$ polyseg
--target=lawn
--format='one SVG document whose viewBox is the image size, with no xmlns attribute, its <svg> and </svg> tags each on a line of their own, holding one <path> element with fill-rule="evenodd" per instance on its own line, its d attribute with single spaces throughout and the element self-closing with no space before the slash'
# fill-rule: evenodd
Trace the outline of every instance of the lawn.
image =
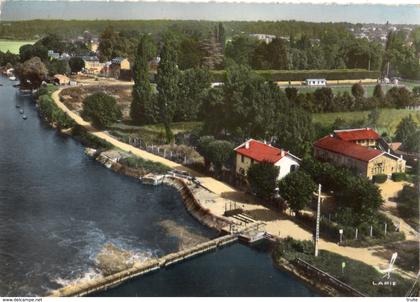
<svg viewBox="0 0 420 302">
<path fill-rule="evenodd" d="M 411 114 L 414 120 L 418 123 L 420 123 L 420 111 L 416 111 L 404 109 L 380 109 L 380 115 L 377 127 L 380 133 L 385 132 L 389 133 L 394 134 L 396 128 L 401 119 Z M 319 113 L 313 114 L 313 120 L 315 123 L 319 123 L 324 126 L 328 126 L 332 124 L 338 118 L 344 119 L 346 122 L 355 121 L 365 118 L 367 120 L 370 111 L 357 111 L 355 112 L 346 112 L 324 113 Z"/>
<path fill-rule="evenodd" d="M 28 44 L 32 44 L 36 42 L 34 41 L 22 41 L 8 40 L 4 40 L 0 39 L 0 51 L 5 52 L 10 51 L 11 53 L 18 54 L 19 52 L 19 48 L 23 45 Z"/>
</svg>

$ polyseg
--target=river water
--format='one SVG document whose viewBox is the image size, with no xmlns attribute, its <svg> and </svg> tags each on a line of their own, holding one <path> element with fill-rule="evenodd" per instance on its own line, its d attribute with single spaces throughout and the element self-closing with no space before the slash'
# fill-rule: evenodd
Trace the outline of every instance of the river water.
<svg viewBox="0 0 420 302">
<path fill-rule="evenodd" d="M 8 79 L 0 77 L 0 138 L 0 296 L 19 296 L 42 295 L 75 279 L 95 277 L 98 273 L 95 269 L 95 256 L 109 243 L 129 251 L 138 259 L 160 256 L 188 245 L 215 237 L 215 233 L 202 226 L 187 213 L 176 190 L 167 186 L 154 187 L 142 185 L 135 179 L 116 174 L 83 154 L 83 147 L 73 139 L 59 133 L 40 120 L 31 98 L 19 95 Z M 264 295 L 270 296 L 313 295 L 313 292 L 290 276 L 273 268 L 268 254 L 236 244 L 219 251 L 202 256 L 160 272 L 146 276 L 101 294 L 130 296 L 143 295 L 181 296 L 212 295 L 222 296 L 257 295 L 263 294 L 254 288 L 264 288 Z M 24 109 L 27 120 L 23 120 L 16 105 Z M 210 285 L 200 290 L 197 286 L 197 282 Z"/>
</svg>

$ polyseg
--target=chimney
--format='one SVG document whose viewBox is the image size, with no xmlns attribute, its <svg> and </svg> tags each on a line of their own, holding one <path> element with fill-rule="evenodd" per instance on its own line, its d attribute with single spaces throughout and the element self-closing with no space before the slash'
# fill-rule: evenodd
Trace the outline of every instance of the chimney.
<svg viewBox="0 0 420 302">
<path fill-rule="evenodd" d="M 282 148 L 280 152 L 281 157 L 283 157 L 285 154 L 285 152 Z"/>
<path fill-rule="evenodd" d="M 245 143 L 245 149 L 249 149 L 249 141 L 248 141 L 246 142 Z"/>
</svg>

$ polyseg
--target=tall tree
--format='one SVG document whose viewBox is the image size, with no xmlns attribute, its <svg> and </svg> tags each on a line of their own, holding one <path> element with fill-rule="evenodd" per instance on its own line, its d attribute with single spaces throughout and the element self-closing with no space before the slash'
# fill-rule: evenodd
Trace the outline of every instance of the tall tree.
<svg viewBox="0 0 420 302">
<path fill-rule="evenodd" d="M 215 32 L 210 32 L 209 37 L 201 42 L 201 49 L 204 54 L 202 58 L 202 66 L 211 69 L 220 69 L 223 65 L 223 50 L 221 45 L 217 37 Z"/>
<path fill-rule="evenodd" d="M 152 123 L 156 122 L 156 99 L 153 93 L 151 84 L 149 78 L 149 62 L 154 55 L 154 47 L 153 42 L 148 35 L 144 35 L 139 42 L 135 56 L 134 64 L 132 69 L 133 73 L 134 84 L 132 92 L 132 101 L 130 111 L 130 116 L 135 123 L 140 124 Z"/>
<path fill-rule="evenodd" d="M 403 118 L 397 126 L 395 134 L 395 140 L 402 143 L 403 145 L 406 144 L 412 134 L 416 132 L 418 125 L 414 120 L 411 115 L 408 116 Z"/>
<path fill-rule="evenodd" d="M 247 178 L 251 188 L 257 197 L 265 201 L 271 200 L 274 196 L 277 185 L 277 179 L 279 171 L 278 167 L 267 161 L 263 161 L 258 163 L 254 164 L 248 169 L 247 174 Z"/>
<path fill-rule="evenodd" d="M 288 58 L 286 44 L 284 40 L 279 38 L 276 38 L 272 40 L 272 41 L 268 46 L 268 52 L 270 55 L 270 60 L 272 63 L 272 69 L 282 70 L 287 69 L 288 69 L 289 64 L 288 63 Z"/>
<path fill-rule="evenodd" d="M 22 88 L 26 88 L 35 89 L 40 87 L 42 83 L 47 77 L 48 71 L 45 65 L 41 60 L 41 59 L 37 57 L 33 57 L 22 64 L 19 64 L 16 69 L 17 75 L 20 80 L 21 86 Z"/>
<path fill-rule="evenodd" d="M 363 87 L 360 83 L 355 83 L 354 85 L 353 83 L 351 90 L 352 94 L 357 100 L 361 100 L 364 97 L 365 91 Z"/>
<path fill-rule="evenodd" d="M 179 90 L 180 72 L 177 66 L 177 45 L 174 36 L 169 32 L 165 35 L 160 55 L 161 59 L 158 68 L 156 77 L 157 91 L 158 89 L 157 101 L 161 120 L 165 128 L 166 138 L 168 142 L 173 142 L 173 134 L 170 127 L 176 108 L 179 96 Z"/>
<path fill-rule="evenodd" d="M 290 173 L 279 182 L 279 192 L 281 197 L 285 199 L 288 203 L 290 207 L 296 214 L 307 206 L 311 200 L 313 192 L 315 191 L 315 184 L 310 176 L 302 170 L 300 170 Z"/>
</svg>

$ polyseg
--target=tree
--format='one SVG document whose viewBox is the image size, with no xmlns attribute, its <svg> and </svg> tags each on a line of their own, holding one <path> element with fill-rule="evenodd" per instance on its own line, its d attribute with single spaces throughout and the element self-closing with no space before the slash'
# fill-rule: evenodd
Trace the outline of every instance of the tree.
<svg viewBox="0 0 420 302">
<path fill-rule="evenodd" d="M 395 140 L 402 143 L 404 145 L 406 145 L 411 135 L 416 132 L 418 125 L 414 120 L 410 114 L 409 116 L 405 117 L 401 120 L 397 126 L 395 134 Z"/>
<path fill-rule="evenodd" d="M 279 172 L 279 168 L 273 165 L 273 163 L 267 161 L 264 161 L 251 165 L 247 172 L 247 178 L 251 188 L 258 198 L 267 201 L 271 200 L 274 196 L 277 185 L 277 179 Z"/>
<path fill-rule="evenodd" d="M 323 87 L 315 90 L 313 94 L 315 99 L 316 105 L 318 112 L 332 112 L 336 111 L 336 107 L 334 101 L 334 94 L 331 88 L 329 87 Z"/>
<path fill-rule="evenodd" d="M 268 45 L 268 47 L 269 61 L 273 63 L 271 65 L 272 69 L 276 69 L 280 70 L 283 69 L 288 69 L 288 61 L 287 50 L 286 45 L 284 40 L 279 38 L 274 38 Z"/>
<path fill-rule="evenodd" d="M 418 212 L 419 204 L 419 187 L 418 182 L 414 187 L 407 185 L 404 186 L 402 190 L 398 193 L 397 200 L 397 207 L 398 211 L 403 217 L 414 218 L 419 222 L 419 210 Z"/>
<path fill-rule="evenodd" d="M 363 87 L 360 83 L 356 83 L 352 85 L 351 92 L 353 96 L 356 100 L 360 100 L 364 97 L 365 91 Z"/>
<path fill-rule="evenodd" d="M 376 128 L 378 122 L 380 117 L 381 112 L 376 108 L 373 109 L 373 110 L 369 112 L 368 117 L 368 123 L 371 127 Z"/>
<path fill-rule="evenodd" d="M 233 157 L 233 153 L 234 145 L 228 141 L 222 140 L 217 140 L 212 136 L 203 136 L 198 140 L 197 145 L 197 150 L 203 157 L 205 162 L 205 166 L 208 171 L 212 163 L 215 168 L 216 172 L 220 172 L 225 164 L 226 166 L 228 162 Z"/>
<path fill-rule="evenodd" d="M 181 41 L 178 55 L 179 59 L 178 61 L 179 67 L 182 70 L 199 67 L 204 59 L 205 53 L 201 48 L 200 43 L 198 39 L 194 37 L 186 37 Z"/>
<path fill-rule="evenodd" d="M 42 46 L 46 48 L 47 50 L 51 50 L 57 52 L 61 54 L 62 53 L 66 50 L 66 43 L 64 43 L 62 38 L 56 34 L 54 33 L 50 33 L 45 36 L 34 44 L 34 46 Z"/>
<path fill-rule="evenodd" d="M 85 63 L 83 59 L 79 57 L 71 57 L 69 60 L 69 65 L 72 73 L 77 73 L 83 70 L 84 67 L 85 69 Z"/>
<path fill-rule="evenodd" d="M 199 68 L 194 68 L 183 71 L 181 74 L 179 88 L 180 86 L 180 91 L 179 98 L 177 106 L 174 117 L 174 121 L 190 121 L 197 120 L 200 109 L 203 101 L 206 96 L 207 92 L 210 87 L 210 75 L 208 70 Z"/>
<path fill-rule="evenodd" d="M 98 48 L 99 54 L 99 58 L 100 58 L 102 62 L 108 61 L 108 60 L 112 59 L 114 52 L 114 48 L 116 44 L 117 46 L 117 39 L 118 35 L 114 30 L 112 26 L 108 26 L 101 34 L 100 36 L 100 40 Z"/>
<path fill-rule="evenodd" d="M 232 41 L 227 43 L 225 50 L 225 56 L 233 61 L 237 64 L 242 65 L 251 65 L 251 58 L 257 46 L 257 40 L 247 35 L 238 35 L 233 38 Z"/>
<path fill-rule="evenodd" d="M 37 57 L 33 57 L 22 64 L 19 64 L 16 69 L 17 75 L 20 80 L 22 88 L 26 88 L 35 89 L 40 87 L 42 83 L 47 77 L 48 71 L 45 65 L 41 60 L 41 59 Z"/>
<path fill-rule="evenodd" d="M 407 88 L 403 87 L 393 87 L 387 92 L 386 96 L 387 102 L 388 102 L 398 108 L 404 108 L 412 104 L 412 100 L 410 91 Z"/>
<path fill-rule="evenodd" d="M 295 213 L 299 213 L 304 207 L 308 205 L 311 200 L 312 195 L 316 188 L 315 184 L 310 176 L 301 169 L 297 171 L 292 172 L 285 176 L 279 183 L 279 192 L 281 197 L 288 201 L 289 206 Z"/>
<path fill-rule="evenodd" d="M 101 128 L 105 128 L 108 127 L 121 118 L 122 114 L 120 109 L 117 105 L 115 98 L 102 92 L 98 92 L 87 97 L 84 101 L 83 106 L 82 117 L 88 120 L 92 121 L 93 124 Z"/>
<path fill-rule="evenodd" d="M 385 97 L 385 95 L 382 88 L 381 84 L 376 84 L 378 85 L 375 85 L 373 93 L 373 97 L 377 98 L 379 100 L 383 100 Z"/>
<path fill-rule="evenodd" d="M 160 56 L 161 58 L 156 77 L 156 81 L 158 93 L 157 97 L 158 101 L 158 106 L 161 120 L 164 125 L 165 129 L 167 142 L 173 142 L 173 134 L 170 127 L 176 108 L 179 96 L 179 87 L 180 73 L 177 66 L 177 56 L 176 43 L 174 37 L 168 33 L 165 37 Z"/>
<path fill-rule="evenodd" d="M 21 46 L 19 50 L 19 55 L 22 63 L 34 57 L 38 57 L 39 58 L 43 61 L 45 62 L 48 58 L 48 49 L 41 44 L 29 45 L 31 44 L 28 44 Z"/>
<path fill-rule="evenodd" d="M 200 43 L 200 48 L 203 54 L 201 63 L 203 67 L 210 69 L 220 69 L 223 65 L 223 50 L 222 46 L 218 40 L 216 33 L 210 31 L 208 38 L 204 40 Z"/>
<path fill-rule="evenodd" d="M 285 92 L 287 97 L 289 101 L 295 101 L 297 97 L 298 93 L 298 89 L 294 87 L 287 87 L 286 89 L 285 87 Z"/>
<path fill-rule="evenodd" d="M 149 78 L 149 62 L 154 55 L 154 46 L 152 40 L 148 35 L 144 35 L 138 45 L 135 57 L 134 64 L 132 68 L 133 74 L 134 84 L 132 92 L 132 101 L 130 109 L 130 116 L 135 123 L 140 124 L 152 123 L 156 121 L 156 98 L 153 93 L 151 84 Z"/>
<path fill-rule="evenodd" d="M 49 71 L 49 75 L 54 76 L 52 75 L 61 74 L 67 74 L 70 72 L 70 68 L 68 63 L 64 60 L 58 60 L 54 59 L 50 61 L 49 61 L 47 65 Z"/>
</svg>

